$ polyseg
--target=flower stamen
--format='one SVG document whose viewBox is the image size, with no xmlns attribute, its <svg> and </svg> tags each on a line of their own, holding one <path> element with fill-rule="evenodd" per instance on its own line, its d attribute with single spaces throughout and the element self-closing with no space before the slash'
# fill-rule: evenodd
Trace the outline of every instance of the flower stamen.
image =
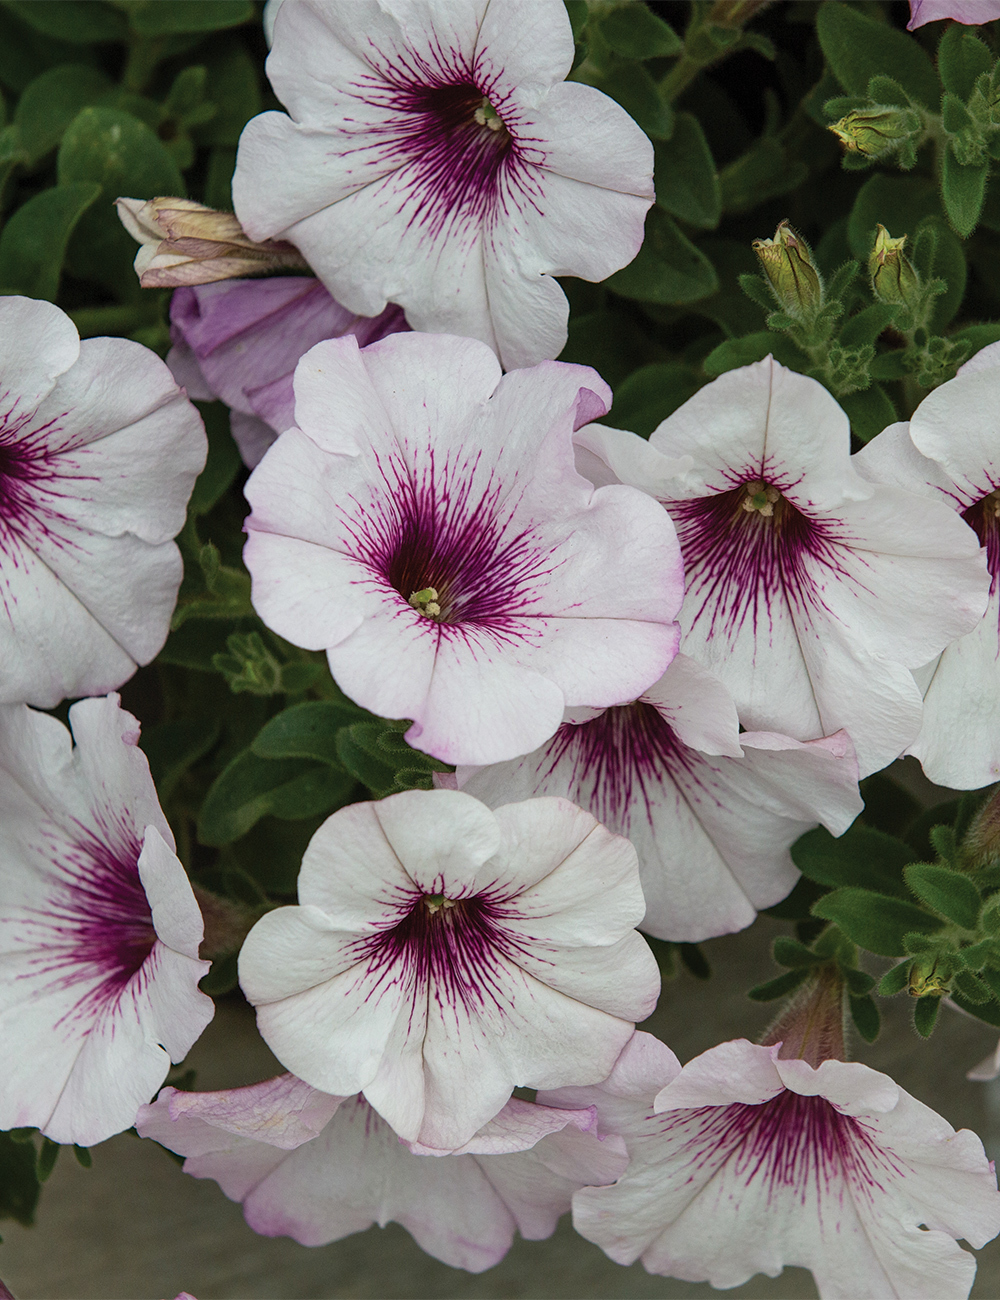
<svg viewBox="0 0 1000 1300">
<path fill-rule="evenodd" d="M 505 125 L 502 119 L 488 99 L 484 97 L 480 106 L 474 110 L 473 118 L 478 125 L 483 126 L 494 132 L 506 131 Z"/>
<path fill-rule="evenodd" d="M 442 894 L 423 895 L 423 901 L 428 910 L 432 915 L 442 910 L 450 909 L 456 906 L 456 901 L 448 898 Z"/>
<path fill-rule="evenodd" d="M 411 593 L 407 602 L 420 613 L 434 619 L 440 619 L 442 611 L 437 590 L 431 586 Z"/>
<path fill-rule="evenodd" d="M 756 512 L 768 518 L 773 516 L 776 503 L 781 500 L 781 493 L 775 488 L 768 485 L 762 480 L 755 480 L 743 484 L 746 494 L 742 502 L 742 509 L 750 514 Z"/>
</svg>

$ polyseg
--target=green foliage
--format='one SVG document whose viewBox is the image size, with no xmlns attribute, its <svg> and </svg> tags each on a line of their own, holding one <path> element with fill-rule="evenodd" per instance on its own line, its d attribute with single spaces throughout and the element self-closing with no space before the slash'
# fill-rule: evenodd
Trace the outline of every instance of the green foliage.
<svg viewBox="0 0 1000 1300">
<path fill-rule="evenodd" d="M 648 303 L 666 304 L 689 303 L 708 296 L 718 289 L 718 280 L 711 262 L 683 233 L 675 221 L 658 207 L 653 207 L 646 219 L 645 240 L 637 256 L 631 264 L 613 275 L 606 281 L 607 287 L 624 297 Z"/>
<path fill-rule="evenodd" d="M 691 113 L 679 113 L 669 142 L 658 144 L 655 150 L 655 174 L 656 200 L 659 206 L 674 216 L 698 227 L 709 229 L 718 226 L 722 207 L 720 182 L 708 143 L 697 119 Z"/>
<path fill-rule="evenodd" d="M 405 722 L 378 721 L 354 723 L 337 732 L 336 752 L 345 769 L 365 785 L 377 799 L 405 789 L 432 789 L 434 773 L 454 770 L 446 765 L 408 746 L 401 736 L 409 724 Z"/>
<path fill-rule="evenodd" d="M 599 19 L 600 34 L 611 50 L 627 59 L 643 60 L 678 55 L 683 48 L 681 40 L 671 26 L 641 3 L 632 2 L 611 10 Z"/>
<path fill-rule="evenodd" d="M 893 79 L 901 85 L 908 96 L 930 110 L 936 108 L 941 93 L 933 62 L 916 41 L 886 23 L 841 3 L 826 3 L 819 8 L 816 20 L 817 35 L 829 65 L 845 90 L 850 94 L 862 96 L 867 94 L 870 80 L 891 70 Z"/>
<path fill-rule="evenodd" d="M 905 936 L 912 932 L 931 934 L 943 924 L 935 917 L 912 903 L 862 888 L 847 887 L 836 889 L 819 899 L 812 909 L 815 916 L 836 922 L 855 943 L 873 953 L 884 956 L 903 956 L 906 952 Z"/>
<path fill-rule="evenodd" d="M 34 1146 L 30 1140 L 31 1131 L 14 1130 L 10 1132 L 0 1132 L 0 1219 L 11 1219 L 27 1227 L 32 1224 L 40 1193 L 40 1182 L 36 1170 L 36 1154 Z"/>
<path fill-rule="evenodd" d="M 69 240 L 81 218 L 101 195 L 101 186 L 94 182 L 81 182 L 44 190 L 31 198 L 13 214 L 0 233 L 0 283 L 9 289 L 33 297 L 54 301 L 58 294 L 61 266 Z"/>
<path fill-rule="evenodd" d="M 218 776 L 206 794 L 198 821 L 198 838 L 203 845 L 214 846 L 228 844 L 244 835 L 260 818 L 268 814 L 283 820 L 299 820 L 332 810 L 346 802 L 352 792 L 354 778 L 338 765 L 295 759 L 274 760 L 259 757 L 249 749 L 235 757 Z"/>
</svg>

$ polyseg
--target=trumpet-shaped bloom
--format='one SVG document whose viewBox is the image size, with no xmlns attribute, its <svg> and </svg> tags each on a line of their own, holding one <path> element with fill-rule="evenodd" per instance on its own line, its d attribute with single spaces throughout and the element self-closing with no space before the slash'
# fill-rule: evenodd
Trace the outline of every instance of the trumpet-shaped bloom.
<svg viewBox="0 0 1000 1300">
<path fill-rule="evenodd" d="M 1000 0 L 910 0 L 911 15 L 906 29 L 913 30 L 930 22 L 949 19 L 965 25 L 981 25 L 1000 18 Z"/>
<path fill-rule="evenodd" d="M 0 1129 L 33 1126 L 58 1142 L 91 1145 L 133 1125 L 138 1110 L 163 1082 L 171 1060 L 181 1060 L 213 1015 L 213 1002 L 196 987 L 210 965 L 197 956 L 203 933 L 202 917 L 159 804 L 145 758 L 138 746 L 138 725 L 113 696 L 77 702 L 68 712 L 76 746 L 59 720 L 21 706 L 0 707 L 0 1040 L 4 1045 L 3 1083 L 0 1089 Z"/>
<path fill-rule="evenodd" d="M 402 1137 L 440 1150 L 460 1147 L 505 1105 L 514 1086 L 552 1087 L 604 1078 L 638 1020 L 652 1012 L 660 985 L 656 962 L 634 927 L 644 914 L 635 853 L 628 841 L 603 829 L 591 815 L 561 799 L 537 799 L 491 811 L 467 794 L 442 790 L 405 792 L 374 803 L 352 804 L 329 817 L 307 847 L 299 879 L 299 906 L 279 908 L 260 919 L 243 945 L 239 964 L 241 985 L 257 1009 L 259 1030 L 282 1064 L 313 1086 L 343 1097 L 359 1091 Z"/>
<path fill-rule="evenodd" d="M 253 468 L 277 436 L 294 424 L 293 374 L 298 361 L 312 347 L 322 340 L 352 333 L 363 346 L 397 330 L 408 329 L 401 309 L 392 306 L 374 319 L 357 316 L 336 303 L 318 280 L 298 276 L 234 281 L 177 289 L 171 299 L 171 333 L 174 345 L 166 360 L 177 380 L 192 398 L 203 400 L 222 399 L 231 409 L 231 429 L 245 463 Z"/>
<path fill-rule="evenodd" d="M 812 1269 L 822 1300 L 965 1300 L 975 1274 L 975 1258 L 955 1244 L 962 1237 L 978 1249 L 1000 1231 L 1000 1192 L 979 1138 L 969 1130 L 958 1131 L 887 1077 L 861 1064 L 826 1059 L 816 1068 L 801 1059 L 781 1059 L 778 1045 L 763 1048 L 741 1039 L 719 1045 L 681 1067 L 673 1053 L 648 1035 L 637 1032 L 604 1084 L 546 1094 L 543 1101 L 554 1106 L 597 1106 L 601 1130 L 624 1136 L 631 1163 L 615 1187 L 583 1189 L 573 1197 L 574 1227 L 621 1264 L 641 1258 L 649 1272 L 725 1288 L 740 1285 L 758 1271 L 775 1277 L 786 1264 Z"/>
<path fill-rule="evenodd" d="M 920 727 L 921 697 L 910 673 L 980 621 L 988 596 L 989 578 L 973 532 L 946 506 L 862 477 L 850 455 L 848 418 L 823 386 L 768 359 L 723 375 L 703 388 L 658 427 L 647 445 L 632 434 L 593 426 L 576 434 L 583 452 L 619 479 L 643 487 L 663 502 L 675 521 L 684 557 L 687 588 L 681 615 L 684 651 L 717 673 L 735 698 L 740 720 L 749 729 L 772 729 L 802 740 L 846 730 L 854 743 L 862 776 L 885 766 L 911 743 Z M 692 468 L 672 475 L 670 457 L 691 456 Z"/>
<path fill-rule="evenodd" d="M 594 1109 L 564 1111 L 513 1099 L 457 1153 L 418 1153 L 402 1142 L 361 1096 L 345 1098 L 319 1093 L 289 1074 L 250 1087 L 215 1093 L 191 1093 L 165 1088 L 155 1103 L 144 1108 L 136 1124 L 140 1133 L 187 1157 L 184 1170 L 196 1177 L 215 1179 L 229 1198 L 242 1202 L 247 1223 L 264 1236 L 288 1235 L 306 1246 L 323 1245 L 377 1224 L 400 1222 L 426 1252 L 452 1266 L 478 1273 L 500 1261 L 510 1248 L 516 1229 L 530 1241 L 550 1237 L 575 1190 L 585 1185 L 613 1182 L 628 1162 L 619 1138 L 598 1139 Z"/>
<path fill-rule="evenodd" d="M 634 698 L 661 675 L 676 651 L 683 576 L 676 536 L 667 516 L 645 495 L 620 485 L 595 489 L 574 470 L 572 430 L 609 407 L 609 390 L 591 369 L 552 362 L 503 376 L 491 350 L 475 340 L 398 332 L 360 351 L 352 336 L 319 344 L 303 358 L 295 374 L 297 428 L 284 433 L 254 472 L 245 490 L 252 505 L 245 556 L 253 581 L 253 603 L 268 626 L 300 647 L 326 650 L 331 670 L 346 694 L 381 716 L 414 720 L 405 739 L 446 762 L 479 763 L 501 761 L 532 750 L 558 730 L 566 706 L 606 706 Z"/>
<path fill-rule="evenodd" d="M 808 743 L 769 733 L 740 733 L 735 705 L 720 681 L 684 654 L 677 656 L 662 679 L 635 701 L 585 719 L 570 717 L 548 743 L 529 756 L 486 768 L 460 768 L 450 780 L 492 807 L 537 795 L 562 795 L 585 807 L 611 829 L 630 838 L 639 853 L 640 875 L 647 908 L 642 930 L 672 941 L 696 941 L 751 925 L 758 909 L 773 905 L 788 893 L 799 876 L 788 851 L 793 841 L 821 820 L 833 834 L 843 833 L 862 809 L 854 752 L 846 732 Z"/>
<path fill-rule="evenodd" d="M 164 643 L 182 574 L 182 561 L 172 538 L 181 530 L 192 486 L 206 459 L 206 441 L 200 417 L 154 352 L 126 339 L 94 338 L 81 342 L 70 318 L 50 303 L 12 296 L 0 299 L 0 342 L 5 360 L 3 391 L 0 395 L 0 703 L 29 703 L 49 708 L 65 697 L 103 693 L 120 685 L 157 654 Z"/>
<path fill-rule="evenodd" d="M 568 302 L 553 276 L 568 274 L 599 281 L 632 260 L 642 243 L 645 214 L 653 199 L 651 143 L 622 108 L 591 86 L 566 81 L 575 45 L 562 0 L 298 0 L 276 11 L 267 75 L 290 116 L 272 111 L 252 119 L 241 137 L 233 188 L 235 211 L 254 240 L 280 236 L 296 245 L 339 302 L 364 316 L 377 316 L 390 300 L 403 306 L 413 329 L 476 337 L 495 349 L 507 370 L 557 356 L 565 344 Z"/>
<path fill-rule="evenodd" d="M 917 756 L 930 780 L 955 788 L 977 788 L 1000 779 L 1000 432 L 994 414 L 1000 395 L 1000 345 L 990 345 L 964 366 L 957 377 L 927 395 L 908 424 L 896 424 L 883 431 L 858 455 L 859 468 L 875 481 L 895 484 L 951 508 L 968 523 L 982 546 L 991 581 L 987 613 L 972 630 L 946 647 L 939 660 L 918 676 L 925 686 L 923 720 L 920 732 L 907 751 Z"/>
</svg>

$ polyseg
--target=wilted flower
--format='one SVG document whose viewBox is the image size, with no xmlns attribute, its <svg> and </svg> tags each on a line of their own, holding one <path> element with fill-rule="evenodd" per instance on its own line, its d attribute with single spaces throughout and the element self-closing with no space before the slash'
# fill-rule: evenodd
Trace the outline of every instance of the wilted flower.
<svg viewBox="0 0 1000 1300">
<path fill-rule="evenodd" d="M 662 679 L 631 703 L 590 716 L 571 715 L 551 740 L 531 755 L 486 768 L 459 768 L 454 778 L 441 776 L 493 807 L 537 795 L 562 795 L 585 807 L 611 829 L 630 838 L 638 853 L 646 913 L 641 929 L 661 939 L 691 942 L 746 927 L 759 910 L 783 899 L 799 877 L 788 850 L 793 842 L 821 819 L 835 835 L 842 833 L 862 810 L 853 748 L 846 733 L 805 743 L 772 733 L 740 732 L 735 706 L 724 686 L 713 675 L 685 655 L 678 655 Z"/>
<path fill-rule="evenodd" d="M 597 1138 L 594 1110 L 565 1111 L 513 1099 L 456 1154 L 422 1154 L 402 1142 L 361 1096 L 345 1098 L 320 1093 L 288 1074 L 249 1087 L 214 1093 L 181 1092 L 166 1087 L 153 1105 L 144 1107 L 136 1124 L 140 1134 L 188 1157 L 183 1168 L 195 1177 L 215 1179 L 229 1198 L 242 1202 L 248 1224 L 264 1236 L 287 1234 L 306 1246 L 324 1245 L 377 1223 L 400 1222 L 426 1252 L 452 1266 L 478 1272 L 495 1265 L 510 1249 L 516 1229 L 529 1241 L 549 1237 L 579 1186 L 613 1182 L 628 1162 L 620 1138 Z"/>
<path fill-rule="evenodd" d="M 0 701 L 52 707 L 62 699 L 115 689 L 158 653 L 164 643 L 182 575 L 181 556 L 172 539 L 183 527 L 192 486 L 206 459 L 206 441 L 200 417 L 156 354 L 129 339 L 94 338 L 81 342 L 71 320 L 51 303 L 12 296 L 0 298 L 0 338 L 4 359 L 4 385 L 0 400 Z"/>
<path fill-rule="evenodd" d="M 163 1082 L 171 1060 L 181 1060 L 213 1016 L 214 1004 L 197 986 L 210 964 L 198 958 L 203 922 L 184 868 L 175 856 L 173 836 L 159 806 L 146 760 L 138 746 L 138 723 L 112 696 L 76 702 L 68 712 L 76 748 L 62 722 L 21 705 L 0 707 L 0 868 L 4 880 L 0 907 L 0 1036 L 4 1044 L 4 1078 L 0 1096 L 0 1129 L 32 1126 L 58 1142 L 91 1145 L 132 1126 L 139 1108 Z"/>
<path fill-rule="evenodd" d="M 214 210 L 186 199 L 161 197 L 146 201 L 120 197 L 116 202 L 119 217 L 129 234 L 141 244 L 134 265 L 142 288 L 150 288 L 203 284 L 224 279 L 264 273 L 270 270 L 307 267 L 305 261 L 291 244 L 268 240 L 259 244 L 249 239 L 233 214 Z"/>
<path fill-rule="evenodd" d="M 740 1285 L 758 1271 L 776 1277 L 785 1265 L 810 1268 L 823 1300 L 876 1300 L 893 1295 L 920 1300 L 966 1300 L 976 1268 L 975 1258 L 956 1244 L 963 1237 L 978 1249 L 1000 1231 L 1000 1192 L 979 1138 L 967 1129 L 959 1132 L 885 1076 L 861 1064 L 828 1059 L 816 1067 L 803 1059 L 783 1059 L 780 1045 L 756 1046 L 743 1039 L 719 1045 L 681 1067 L 673 1053 L 651 1036 L 637 1032 L 604 1084 L 543 1094 L 544 1103 L 563 1107 L 596 1105 L 602 1131 L 624 1136 L 631 1163 L 614 1187 L 584 1189 L 574 1195 L 574 1227 L 622 1265 L 641 1259 L 649 1272 L 725 1288 Z"/>
<path fill-rule="evenodd" d="M 352 333 L 361 347 L 392 332 L 408 329 L 401 308 L 389 307 L 377 318 L 357 317 L 332 299 L 320 281 L 298 275 L 178 288 L 172 297 L 170 308 L 173 345 L 166 362 L 192 399 L 203 400 L 222 399 L 231 409 L 231 429 L 245 463 L 254 468 L 277 435 L 294 425 L 293 373 L 301 356 L 319 341 Z"/>
<path fill-rule="evenodd" d="M 290 115 L 268 112 L 250 121 L 241 138 L 233 187 L 235 210 L 254 239 L 278 236 L 292 240 L 338 300 L 360 315 L 377 316 L 389 300 L 403 305 L 412 328 L 475 337 L 495 348 L 507 370 L 557 356 L 565 344 L 568 303 L 554 275 L 601 280 L 633 259 L 642 242 L 645 215 L 653 200 L 651 143 L 621 107 L 591 86 L 564 81 L 574 60 L 574 40 L 563 0 L 484 0 L 456 7 L 452 0 L 391 5 L 382 0 L 298 0 L 277 10 L 267 75 Z"/>
<path fill-rule="evenodd" d="M 660 983 L 655 960 L 634 928 L 644 913 L 635 852 L 628 841 L 603 829 L 591 815 L 561 799 L 537 799 L 491 811 L 467 794 L 441 790 L 404 792 L 375 803 L 351 804 L 329 817 L 308 845 L 299 878 L 299 905 L 270 912 L 251 930 L 239 957 L 240 984 L 257 1010 L 259 1031 L 284 1065 L 313 1086 L 343 1097 L 359 1091 L 403 1138 L 443 1150 L 459 1148 L 504 1106 L 514 1086 L 552 1087 L 604 1078 L 634 1027 L 654 1007 Z"/>
<path fill-rule="evenodd" d="M 887 765 L 913 740 L 920 726 L 920 695 L 908 669 L 918 667 L 979 622 L 987 599 L 988 577 L 973 534 L 946 506 L 862 477 L 849 453 L 849 419 L 822 385 L 767 358 L 710 382 L 657 428 L 647 443 L 632 434 L 592 425 L 575 435 L 581 448 L 609 476 L 646 488 L 666 505 L 676 524 L 684 558 L 687 588 L 680 617 L 685 651 L 715 672 L 732 692 L 743 725 L 809 740 L 844 728 L 854 742 L 862 777 Z M 671 475 L 669 459 L 688 454 L 695 468 Z"/>
<path fill-rule="evenodd" d="M 676 651 L 683 569 L 670 520 L 644 494 L 617 486 L 595 490 L 573 467 L 572 430 L 610 406 L 610 390 L 591 369 L 550 362 L 502 377 L 494 353 L 475 340 L 399 332 L 360 351 L 352 336 L 318 345 L 301 360 L 295 379 L 297 428 L 283 434 L 252 475 L 245 492 L 251 504 L 245 559 L 253 579 L 253 604 L 268 626 L 297 646 L 326 651 L 332 672 L 346 694 L 382 717 L 413 719 L 406 741 L 446 762 L 497 762 L 530 751 L 558 730 L 566 706 L 605 706 L 634 698 L 661 675 Z"/>
</svg>

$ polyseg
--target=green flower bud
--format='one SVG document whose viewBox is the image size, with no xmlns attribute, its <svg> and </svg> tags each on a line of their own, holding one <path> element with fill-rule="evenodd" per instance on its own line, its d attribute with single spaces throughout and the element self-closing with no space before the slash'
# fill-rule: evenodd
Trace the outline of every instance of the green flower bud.
<svg viewBox="0 0 1000 1300">
<path fill-rule="evenodd" d="M 823 304 L 823 288 L 819 274 L 812 261 L 809 246 L 794 231 L 786 221 L 781 221 L 773 239 L 757 239 L 752 245 L 778 303 L 791 316 L 797 319 L 812 319 Z"/>
<path fill-rule="evenodd" d="M 875 295 L 881 302 L 905 304 L 916 314 L 922 302 L 922 288 L 919 274 L 903 251 L 907 237 L 893 238 L 883 225 L 879 224 L 875 243 L 868 260 L 868 268 Z"/>
<path fill-rule="evenodd" d="M 909 144 L 914 144 L 924 133 L 921 118 L 914 110 L 895 106 L 873 105 L 869 108 L 850 112 L 829 128 L 838 138 L 848 151 L 875 160 L 887 157 Z"/>
</svg>

